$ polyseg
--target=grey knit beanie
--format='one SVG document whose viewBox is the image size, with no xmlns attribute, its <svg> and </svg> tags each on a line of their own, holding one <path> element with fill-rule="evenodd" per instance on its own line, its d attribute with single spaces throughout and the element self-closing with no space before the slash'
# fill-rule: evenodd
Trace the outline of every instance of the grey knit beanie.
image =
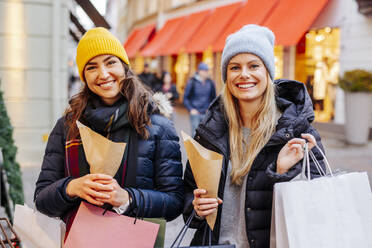
<svg viewBox="0 0 372 248">
<path fill-rule="evenodd" d="M 250 53 L 260 57 L 269 73 L 271 79 L 274 80 L 275 68 L 275 61 L 273 48 L 274 46 L 275 37 L 272 31 L 268 28 L 253 24 L 249 24 L 244 26 L 238 31 L 228 36 L 226 40 L 222 55 L 221 64 L 221 68 L 222 78 L 224 83 L 226 82 L 227 74 L 227 66 L 230 60 L 236 55 L 242 53 Z"/>
</svg>

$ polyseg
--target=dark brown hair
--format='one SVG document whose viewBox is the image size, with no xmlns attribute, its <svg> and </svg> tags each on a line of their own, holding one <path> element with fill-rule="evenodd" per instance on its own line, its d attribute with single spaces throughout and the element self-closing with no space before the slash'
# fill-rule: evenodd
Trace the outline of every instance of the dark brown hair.
<svg viewBox="0 0 372 248">
<path fill-rule="evenodd" d="M 125 79 L 120 82 L 120 92 L 128 101 L 129 105 L 127 115 L 128 115 L 128 119 L 132 126 L 136 131 L 139 134 L 145 139 L 149 138 L 149 133 L 145 126 L 151 126 L 150 114 L 148 110 L 152 93 L 141 82 L 130 69 L 126 64 L 122 62 L 125 72 Z M 80 135 L 76 123 L 76 121 L 80 119 L 89 101 L 97 95 L 90 91 L 86 83 L 85 84 L 83 89 L 71 99 L 69 105 L 64 114 L 66 120 L 65 124 L 68 129 L 67 140 L 75 139 Z"/>
</svg>

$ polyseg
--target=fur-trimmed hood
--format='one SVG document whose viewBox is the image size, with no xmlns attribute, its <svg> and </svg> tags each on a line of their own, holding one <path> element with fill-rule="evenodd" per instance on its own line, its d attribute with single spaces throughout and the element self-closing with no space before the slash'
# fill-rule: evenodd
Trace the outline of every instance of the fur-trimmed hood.
<svg viewBox="0 0 372 248">
<path fill-rule="evenodd" d="M 168 118 L 170 118 L 172 113 L 173 113 L 173 106 L 172 108 L 171 103 L 169 100 L 166 96 L 166 95 L 160 92 L 156 92 L 152 97 L 152 102 L 153 110 L 155 111 L 159 111 L 160 114 Z"/>
</svg>

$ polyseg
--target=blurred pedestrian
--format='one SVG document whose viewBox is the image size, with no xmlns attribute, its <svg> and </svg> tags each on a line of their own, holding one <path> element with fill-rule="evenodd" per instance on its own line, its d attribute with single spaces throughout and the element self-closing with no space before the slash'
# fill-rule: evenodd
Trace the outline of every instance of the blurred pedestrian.
<svg viewBox="0 0 372 248">
<path fill-rule="evenodd" d="M 255 25 L 247 25 L 227 38 L 221 59 L 221 71 L 224 84 L 223 93 L 211 104 L 204 119 L 196 130 L 195 140 L 208 149 L 216 151 L 224 156 L 218 195 L 219 199 L 205 198 L 206 190 L 197 187 L 188 162 L 184 177 L 185 183 L 185 201 L 184 216 L 187 220 L 193 210 L 197 213 L 190 226 L 197 229 L 191 245 L 199 245 L 208 241 L 208 235 L 203 236 L 206 225 L 205 217 L 217 211 L 217 218 L 212 235 L 212 244 L 234 244 L 238 247 L 268 248 L 270 241 L 270 230 L 273 186 L 276 182 L 289 181 L 299 174 L 302 166 L 303 148 L 305 142 L 309 142 L 309 150 L 317 144 L 322 148 L 319 134 L 310 124 L 314 119 L 314 115 L 311 100 L 304 84 L 290 80 L 279 80 L 273 81 L 275 69 L 273 48 L 275 36 L 268 28 Z M 311 172 L 314 177 L 318 176 L 314 164 L 311 164 Z M 318 160 L 322 158 L 318 151 L 314 149 L 314 153 Z"/>
<path fill-rule="evenodd" d="M 209 78 L 209 68 L 207 64 L 203 62 L 199 63 L 197 72 L 191 77 L 188 82 L 184 94 L 184 105 L 188 110 L 190 114 L 190 119 L 192 136 L 193 134 L 194 136 L 195 130 L 201 121 L 203 119 L 207 109 L 210 104 L 216 96 L 216 91 L 214 82 Z"/>
<path fill-rule="evenodd" d="M 150 69 L 150 67 L 148 63 L 145 63 L 143 72 L 138 75 L 141 80 L 145 85 L 149 87 L 149 89 L 153 89 L 154 85 L 153 87 L 154 76 Z"/>
<path fill-rule="evenodd" d="M 177 91 L 176 86 L 172 81 L 172 78 L 170 73 L 166 71 L 163 71 L 162 76 L 162 86 L 155 91 L 157 91 L 161 92 L 171 101 L 172 105 L 174 105 L 176 100 L 179 98 L 179 95 Z"/>
<path fill-rule="evenodd" d="M 152 75 L 154 75 L 152 83 L 153 87 L 153 91 L 156 92 L 161 91 L 161 88 L 163 84 L 163 71 L 161 70 L 156 70 L 156 72 Z"/>
<path fill-rule="evenodd" d="M 159 101 L 146 89 L 129 68 L 129 62 L 125 51 L 120 41 L 104 28 L 94 28 L 85 33 L 78 44 L 76 60 L 81 80 L 85 83 L 82 91 L 70 101 L 70 105 L 63 116 L 57 122 L 50 135 L 34 195 L 35 205 L 39 211 L 50 216 L 61 217 L 66 221 L 69 228 L 80 202 L 85 201 L 98 206 L 110 204 L 117 213 L 130 216 L 153 217 L 162 217 L 169 221 L 174 219 L 181 213 L 183 205 L 183 189 L 181 156 L 178 136 L 171 122 L 160 113 Z M 90 167 L 87 162 L 76 123 L 77 120 L 104 136 L 113 141 L 127 143 L 121 164 L 114 177 L 102 174 L 89 174 Z"/>
</svg>

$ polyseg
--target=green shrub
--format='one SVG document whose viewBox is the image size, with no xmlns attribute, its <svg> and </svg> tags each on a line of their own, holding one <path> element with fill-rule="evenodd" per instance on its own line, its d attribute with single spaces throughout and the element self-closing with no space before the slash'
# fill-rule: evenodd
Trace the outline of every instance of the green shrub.
<svg viewBox="0 0 372 248">
<path fill-rule="evenodd" d="M 11 125 L 7 112 L 3 97 L 3 92 L 0 91 L 0 148 L 2 149 L 3 157 L 3 171 L 7 176 L 8 181 L 9 185 L 9 195 L 14 204 L 24 204 L 24 196 L 23 191 L 22 178 L 19 164 L 15 161 L 16 157 L 17 149 L 14 144 L 13 135 L 13 128 Z M 10 215 L 9 211 L 15 206 L 8 206 L 6 202 L 4 208 L 7 210 L 7 214 Z"/>
<path fill-rule="evenodd" d="M 346 91 L 355 92 L 372 92 L 372 72 L 364 70 L 359 69 L 355 69 L 355 70 L 346 71 L 343 75 L 344 76 L 340 77 L 339 84 L 342 89 Z"/>
</svg>

